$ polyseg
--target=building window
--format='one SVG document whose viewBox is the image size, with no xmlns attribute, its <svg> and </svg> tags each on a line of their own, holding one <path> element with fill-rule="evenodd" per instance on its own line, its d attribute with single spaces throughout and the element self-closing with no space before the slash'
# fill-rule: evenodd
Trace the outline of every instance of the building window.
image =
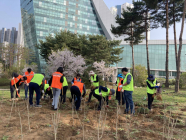
<svg viewBox="0 0 186 140">
<path fill-rule="evenodd" d="M 66 1 L 64 1 L 64 5 L 66 5 Z"/>
<path fill-rule="evenodd" d="M 86 12 L 88 9 L 88 7 L 86 7 Z"/>
<path fill-rule="evenodd" d="M 85 35 L 87 35 L 87 32 L 85 32 Z"/>
<path fill-rule="evenodd" d="M 56 3 L 56 0 L 53 0 L 54 3 Z"/>
<path fill-rule="evenodd" d="M 73 16 L 73 20 L 75 21 L 75 16 Z"/>
<path fill-rule="evenodd" d="M 80 15 L 80 11 L 78 11 L 78 15 Z"/>
<path fill-rule="evenodd" d="M 60 30 L 62 30 L 62 27 L 60 27 Z"/>
<path fill-rule="evenodd" d="M 85 23 L 87 23 L 87 19 L 85 19 Z"/>
<path fill-rule="evenodd" d="M 42 6 L 42 2 L 39 2 L 39 6 L 41 7 Z"/>
<path fill-rule="evenodd" d="M 82 29 L 82 24 L 81 25 L 80 23 L 79 28 Z"/>
<path fill-rule="evenodd" d="M 70 22 L 70 27 L 72 27 L 72 22 Z"/>
<path fill-rule="evenodd" d="M 63 14 L 60 14 L 60 18 L 63 18 Z"/>
<path fill-rule="evenodd" d="M 40 36 L 43 36 L 43 32 L 41 30 L 40 32 Z"/>
<path fill-rule="evenodd" d="M 164 71 L 159 71 L 159 76 L 166 76 L 166 72 Z"/>
<path fill-rule="evenodd" d="M 52 37 L 54 37 L 54 33 L 51 33 Z"/>
<path fill-rule="evenodd" d="M 176 77 L 177 76 L 177 72 L 172 72 L 172 76 Z"/>
<path fill-rule="evenodd" d="M 47 18 L 45 16 L 44 18 L 44 22 L 47 22 Z"/>
<path fill-rule="evenodd" d="M 155 75 L 155 71 L 152 71 L 151 69 L 150 74 Z"/>
<path fill-rule="evenodd" d="M 87 30 L 89 30 L 89 26 L 87 26 Z"/>
</svg>

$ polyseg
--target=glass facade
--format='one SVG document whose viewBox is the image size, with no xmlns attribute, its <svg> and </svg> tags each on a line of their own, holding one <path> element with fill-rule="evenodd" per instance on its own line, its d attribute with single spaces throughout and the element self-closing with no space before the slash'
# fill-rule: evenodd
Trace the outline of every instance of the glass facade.
<svg viewBox="0 0 186 140">
<path fill-rule="evenodd" d="M 35 46 L 39 41 L 40 40 L 45 40 L 45 37 L 61 30 L 68 30 L 74 33 L 85 34 L 95 34 L 104 35 L 104 33 L 99 22 L 92 4 L 90 0 L 21 0 L 21 6 L 22 20 L 26 46 L 30 48 L 34 51 L 36 55 L 36 59 L 34 61 L 38 63 L 39 67 L 43 73 L 45 66 L 45 62 L 39 55 L 39 53 Z"/>
<path fill-rule="evenodd" d="M 163 76 L 167 75 L 166 74 L 165 71 L 166 53 L 166 45 L 154 44 L 155 45 L 151 44 L 149 46 L 149 57 L 151 73 L 155 75 L 155 72 L 156 70 L 158 73 L 156 75 Z M 135 65 L 140 64 L 146 67 L 147 67 L 147 61 L 146 48 L 146 44 L 142 45 L 141 44 L 139 45 L 134 46 L 134 57 Z M 123 60 L 116 65 L 120 68 L 124 67 L 128 67 L 128 68 L 132 67 L 132 50 L 130 46 L 131 45 L 123 45 L 124 49 L 123 53 L 119 56 L 123 58 Z M 170 46 L 169 44 L 169 69 L 171 72 L 170 76 L 175 76 L 177 75 L 176 70 L 175 50 L 175 47 L 172 43 Z M 182 48 L 181 61 L 181 71 L 186 71 L 186 44 L 184 44 Z"/>
</svg>

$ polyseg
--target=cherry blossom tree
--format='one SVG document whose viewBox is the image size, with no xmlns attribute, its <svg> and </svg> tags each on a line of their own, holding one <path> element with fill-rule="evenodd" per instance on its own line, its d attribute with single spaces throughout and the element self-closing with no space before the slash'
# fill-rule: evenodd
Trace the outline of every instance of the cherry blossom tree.
<svg viewBox="0 0 186 140">
<path fill-rule="evenodd" d="M 109 80 L 106 80 L 113 76 L 115 76 L 114 73 L 114 71 L 117 69 L 114 67 L 110 67 L 106 66 L 105 62 L 103 60 L 100 62 L 95 62 L 94 61 L 93 66 L 99 73 L 97 74 L 103 76 L 104 81 L 106 82 Z"/>
<path fill-rule="evenodd" d="M 78 73 L 83 74 L 84 72 L 87 67 L 85 66 L 86 64 L 84 59 L 81 55 L 75 56 L 72 51 L 71 51 L 66 48 L 62 51 L 52 52 L 52 53 L 48 58 L 46 72 L 50 75 L 57 70 L 58 67 L 63 67 L 64 72 L 65 76 L 73 76 Z"/>
</svg>

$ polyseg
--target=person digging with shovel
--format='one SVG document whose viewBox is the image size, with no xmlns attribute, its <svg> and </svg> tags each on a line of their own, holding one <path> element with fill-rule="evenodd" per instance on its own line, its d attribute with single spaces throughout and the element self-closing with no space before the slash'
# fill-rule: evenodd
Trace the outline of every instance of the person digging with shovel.
<svg viewBox="0 0 186 140">
<path fill-rule="evenodd" d="M 146 82 L 147 84 L 147 89 L 148 103 L 148 108 L 151 112 L 152 110 L 152 105 L 156 92 L 156 88 L 158 88 L 160 87 L 155 85 L 157 85 L 157 81 L 154 76 L 155 75 L 149 75 Z"/>
<path fill-rule="evenodd" d="M 11 99 L 11 101 L 14 100 L 14 90 L 16 90 L 16 100 L 18 100 L 18 96 L 21 97 L 19 95 L 20 91 L 20 87 L 27 79 L 27 77 L 20 75 L 19 75 L 16 73 L 12 73 L 12 78 L 10 84 Z"/>
<path fill-rule="evenodd" d="M 94 90 L 93 95 L 99 102 L 98 109 L 98 111 L 101 110 L 103 103 L 103 99 L 105 101 L 106 99 L 107 105 L 108 107 L 108 96 L 109 96 L 113 95 L 114 97 L 115 91 L 114 89 L 110 89 L 102 86 L 99 86 L 99 88 Z"/>
</svg>

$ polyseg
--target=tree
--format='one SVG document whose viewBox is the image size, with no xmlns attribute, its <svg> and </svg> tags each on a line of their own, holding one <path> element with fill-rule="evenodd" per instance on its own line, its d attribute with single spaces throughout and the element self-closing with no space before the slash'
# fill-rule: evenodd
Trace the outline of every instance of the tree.
<svg viewBox="0 0 186 140">
<path fill-rule="evenodd" d="M 141 42 L 144 38 L 142 34 L 144 31 L 142 27 L 142 22 L 140 18 L 139 13 L 136 11 L 134 10 L 137 8 L 129 8 L 128 6 L 127 10 L 124 10 L 121 17 L 117 16 L 116 19 L 116 23 L 119 25 L 116 27 L 115 28 L 112 24 L 111 29 L 112 27 L 111 31 L 116 37 L 124 35 L 127 38 L 124 38 L 124 41 L 130 42 L 129 43 L 132 48 L 132 74 L 134 74 L 135 67 L 134 66 L 134 51 L 133 47 Z"/>
<path fill-rule="evenodd" d="M 180 35 L 179 40 L 179 48 L 178 52 L 177 67 L 177 75 L 176 79 L 175 92 L 178 92 L 179 90 L 179 84 L 180 74 L 181 62 L 181 58 L 182 44 L 182 39 L 184 27 L 185 18 L 186 8 L 186 0 L 185 0 L 184 5 L 182 18 L 182 22 Z"/>
<path fill-rule="evenodd" d="M 51 75 L 52 73 L 56 71 L 58 67 L 63 67 L 64 71 L 64 74 L 67 76 L 71 76 L 78 73 L 83 74 L 85 70 L 87 67 L 85 65 L 85 61 L 83 57 L 81 55 L 75 56 L 72 51 L 71 51 L 66 48 L 62 51 L 52 52 L 52 54 L 48 57 L 47 66 L 46 70 L 47 74 Z"/>
<path fill-rule="evenodd" d="M 105 65 L 107 64 L 102 60 L 101 62 L 95 62 L 93 63 L 93 67 L 98 71 L 98 75 L 104 76 L 103 77 L 105 81 L 105 86 L 107 87 L 107 84 L 106 83 L 107 83 L 109 78 L 114 75 L 114 70 L 117 68 L 113 67 L 109 67 Z"/>
<path fill-rule="evenodd" d="M 141 25 L 144 30 L 144 31 L 146 35 L 145 40 L 146 38 L 146 45 L 147 61 L 147 67 L 148 75 L 150 75 L 150 68 L 149 59 L 148 42 L 148 33 L 151 29 L 158 28 L 158 24 L 154 21 L 155 14 L 157 13 L 157 10 L 155 10 L 157 6 L 157 2 L 156 1 L 148 0 L 143 0 L 141 1 L 133 2 L 136 12 L 138 12 L 140 17 L 141 17 L 142 23 L 143 21 L 142 25 Z"/>
<path fill-rule="evenodd" d="M 98 35 L 88 35 L 87 37 L 88 39 L 87 44 L 84 44 L 82 52 L 82 55 L 85 59 L 87 65 L 89 66 L 93 65 L 93 63 L 97 61 L 98 62 L 105 61 L 106 64 L 109 65 L 116 63 L 122 60 L 122 58 L 118 55 L 123 52 L 123 47 L 117 47 L 119 46 L 121 41 L 115 40 L 107 40 L 106 37 Z"/>
<path fill-rule="evenodd" d="M 103 60 L 108 64 L 113 64 L 119 62 L 122 58 L 118 55 L 124 51 L 122 51 L 123 47 L 117 47 L 119 46 L 121 41 L 111 40 L 107 40 L 104 36 L 100 35 L 83 35 L 72 33 L 69 31 L 61 31 L 57 33 L 56 32 L 54 37 L 51 36 L 53 35 L 50 35 L 46 37 L 46 41 L 41 41 L 40 39 L 40 43 L 36 46 L 40 51 L 40 55 L 47 61 L 50 54 L 51 56 L 52 52 L 53 51 L 57 51 L 67 47 L 76 55 L 80 55 L 84 57 L 86 62 L 86 64 L 91 66 L 95 61 L 99 61 Z"/>
</svg>

